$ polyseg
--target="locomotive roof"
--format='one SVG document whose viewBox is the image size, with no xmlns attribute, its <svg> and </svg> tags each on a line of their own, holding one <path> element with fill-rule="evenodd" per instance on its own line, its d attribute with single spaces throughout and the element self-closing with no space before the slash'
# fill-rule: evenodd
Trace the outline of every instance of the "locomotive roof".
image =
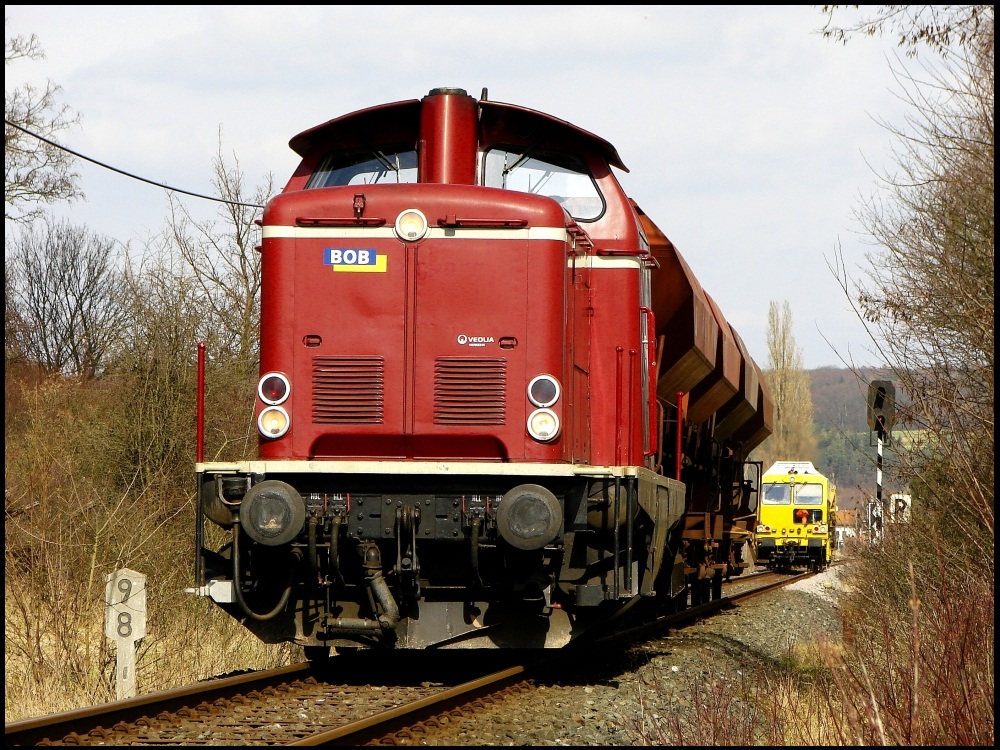
<svg viewBox="0 0 1000 750">
<path fill-rule="evenodd" d="M 381 143 L 387 131 L 392 132 L 399 131 L 400 136 L 406 132 L 419 132 L 420 112 L 420 101 L 415 99 L 380 105 L 356 111 L 303 131 L 290 140 L 289 145 L 298 155 L 304 157 L 318 143 L 346 140 L 363 140 L 370 134 Z"/>
<path fill-rule="evenodd" d="M 777 461 L 764 473 L 765 475 L 780 474 L 809 474 L 822 476 L 816 469 L 812 463 L 807 461 Z"/>
<path fill-rule="evenodd" d="M 413 99 L 375 106 L 347 114 L 301 132 L 290 140 L 289 145 L 302 158 L 315 146 L 332 142 L 363 145 L 367 142 L 382 143 L 395 140 L 401 142 L 416 141 L 420 128 L 421 100 Z M 480 99 L 480 121 L 483 130 L 489 132 L 495 139 L 504 133 L 521 140 L 528 139 L 535 145 L 558 144 L 558 150 L 565 151 L 568 147 L 579 151 L 596 150 L 613 166 L 625 172 L 629 171 L 622 161 L 615 147 L 604 139 L 566 121 L 526 107 Z"/>
</svg>

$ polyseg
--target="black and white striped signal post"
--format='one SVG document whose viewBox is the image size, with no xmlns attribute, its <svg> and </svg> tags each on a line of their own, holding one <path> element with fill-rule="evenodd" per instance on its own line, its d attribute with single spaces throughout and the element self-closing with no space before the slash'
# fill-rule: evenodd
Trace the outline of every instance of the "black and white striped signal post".
<svg viewBox="0 0 1000 750">
<path fill-rule="evenodd" d="M 869 384 L 868 401 L 868 421 L 870 429 L 876 433 L 877 459 L 876 468 L 876 499 L 869 507 L 869 527 L 872 539 L 881 539 L 884 532 L 885 507 L 882 496 L 883 472 L 883 446 L 891 432 L 894 418 L 895 386 L 890 380 L 874 380 Z"/>
<path fill-rule="evenodd" d="M 877 426 L 876 436 L 877 444 L 876 481 L 876 507 L 878 510 L 878 538 L 880 538 L 884 532 L 884 505 L 882 497 L 883 469 L 883 450 L 884 428 L 880 422 Z"/>
</svg>

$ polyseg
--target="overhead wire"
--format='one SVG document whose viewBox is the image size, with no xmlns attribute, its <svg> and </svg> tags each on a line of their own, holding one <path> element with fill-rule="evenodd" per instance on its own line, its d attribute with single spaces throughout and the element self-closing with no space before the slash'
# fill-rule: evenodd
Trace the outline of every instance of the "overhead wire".
<svg viewBox="0 0 1000 750">
<path fill-rule="evenodd" d="M 174 192 L 183 194 L 198 198 L 237 206 L 262 209 L 262 205 L 250 203 L 244 203 L 202 194 L 174 187 L 139 176 L 84 155 L 34 132 L 5 118 L 5 125 L 15 128 L 41 141 L 81 159 L 136 180 Z"/>
</svg>

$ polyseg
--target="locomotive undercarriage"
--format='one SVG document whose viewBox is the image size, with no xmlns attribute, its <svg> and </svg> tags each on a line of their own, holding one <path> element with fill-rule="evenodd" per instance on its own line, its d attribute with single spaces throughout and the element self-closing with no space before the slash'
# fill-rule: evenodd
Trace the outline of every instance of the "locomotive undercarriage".
<svg viewBox="0 0 1000 750">
<path fill-rule="evenodd" d="M 829 565 L 824 540 L 817 538 L 805 540 L 805 545 L 799 540 L 785 540 L 770 538 L 759 539 L 758 561 L 770 570 L 787 571 L 797 567 L 805 567 L 814 571 L 820 571 Z"/>
<path fill-rule="evenodd" d="M 741 444 L 720 443 L 712 438 L 706 439 L 701 429 L 690 425 L 686 437 L 687 450 L 684 455 L 695 457 L 684 461 L 682 476 L 688 489 L 685 515 L 679 530 L 680 537 L 678 567 L 682 569 L 691 606 L 696 606 L 722 597 L 723 582 L 753 569 L 755 562 L 755 543 L 756 509 L 762 469 L 761 462 L 745 460 Z M 667 464 L 675 460 L 674 454 L 667 454 Z M 670 444 L 665 433 L 663 440 L 665 445 Z"/>
<path fill-rule="evenodd" d="M 350 491 L 322 491 L 325 487 L 345 484 L 344 477 L 214 472 L 201 473 L 201 512 L 230 533 L 218 551 L 201 548 L 198 593 L 209 596 L 267 643 L 291 641 L 312 649 L 372 647 L 403 648 L 560 647 L 635 598 L 669 601 L 684 594 L 684 582 L 676 569 L 684 502 L 682 485 L 641 469 L 641 476 L 456 478 L 438 483 L 430 493 L 407 493 L 413 477 L 351 477 Z M 301 529 L 286 541 L 279 535 L 272 544 L 261 532 L 268 525 L 249 519 L 263 507 L 261 487 L 302 498 Z M 477 486 L 478 494 L 462 493 L 466 486 Z"/>
</svg>

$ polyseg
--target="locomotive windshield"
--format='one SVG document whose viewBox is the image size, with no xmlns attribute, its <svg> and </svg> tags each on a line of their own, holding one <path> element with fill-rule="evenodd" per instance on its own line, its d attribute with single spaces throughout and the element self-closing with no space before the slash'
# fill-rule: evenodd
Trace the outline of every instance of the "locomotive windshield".
<svg viewBox="0 0 1000 750">
<path fill-rule="evenodd" d="M 382 150 L 374 149 L 335 152 L 327 156 L 311 176 L 306 186 L 306 189 L 336 186 L 381 184 L 390 183 L 408 184 L 417 182 L 417 152 L 411 147 L 396 147 Z"/>
<path fill-rule="evenodd" d="M 786 505 L 790 503 L 790 488 L 788 484 L 764 483 L 763 505 Z"/>
<path fill-rule="evenodd" d="M 802 484 L 796 486 L 795 500 L 796 504 L 807 505 L 822 505 L 822 486 L 817 484 Z"/>
<path fill-rule="evenodd" d="M 823 500 L 823 486 L 818 484 L 798 484 L 792 485 L 785 483 L 764 483 L 763 505 L 787 505 L 793 502 L 797 505 L 821 505 Z M 794 501 L 792 496 L 794 490 Z"/>
<path fill-rule="evenodd" d="M 575 220 L 590 221 L 599 218 L 604 211 L 604 204 L 600 193 L 583 161 L 577 157 L 569 154 L 541 153 L 533 151 L 526 153 L 521 149 L 499 147 L 488 150 L 485 157 L 484 185 L 545 196 L 555 199 Z"/>
</svg>

